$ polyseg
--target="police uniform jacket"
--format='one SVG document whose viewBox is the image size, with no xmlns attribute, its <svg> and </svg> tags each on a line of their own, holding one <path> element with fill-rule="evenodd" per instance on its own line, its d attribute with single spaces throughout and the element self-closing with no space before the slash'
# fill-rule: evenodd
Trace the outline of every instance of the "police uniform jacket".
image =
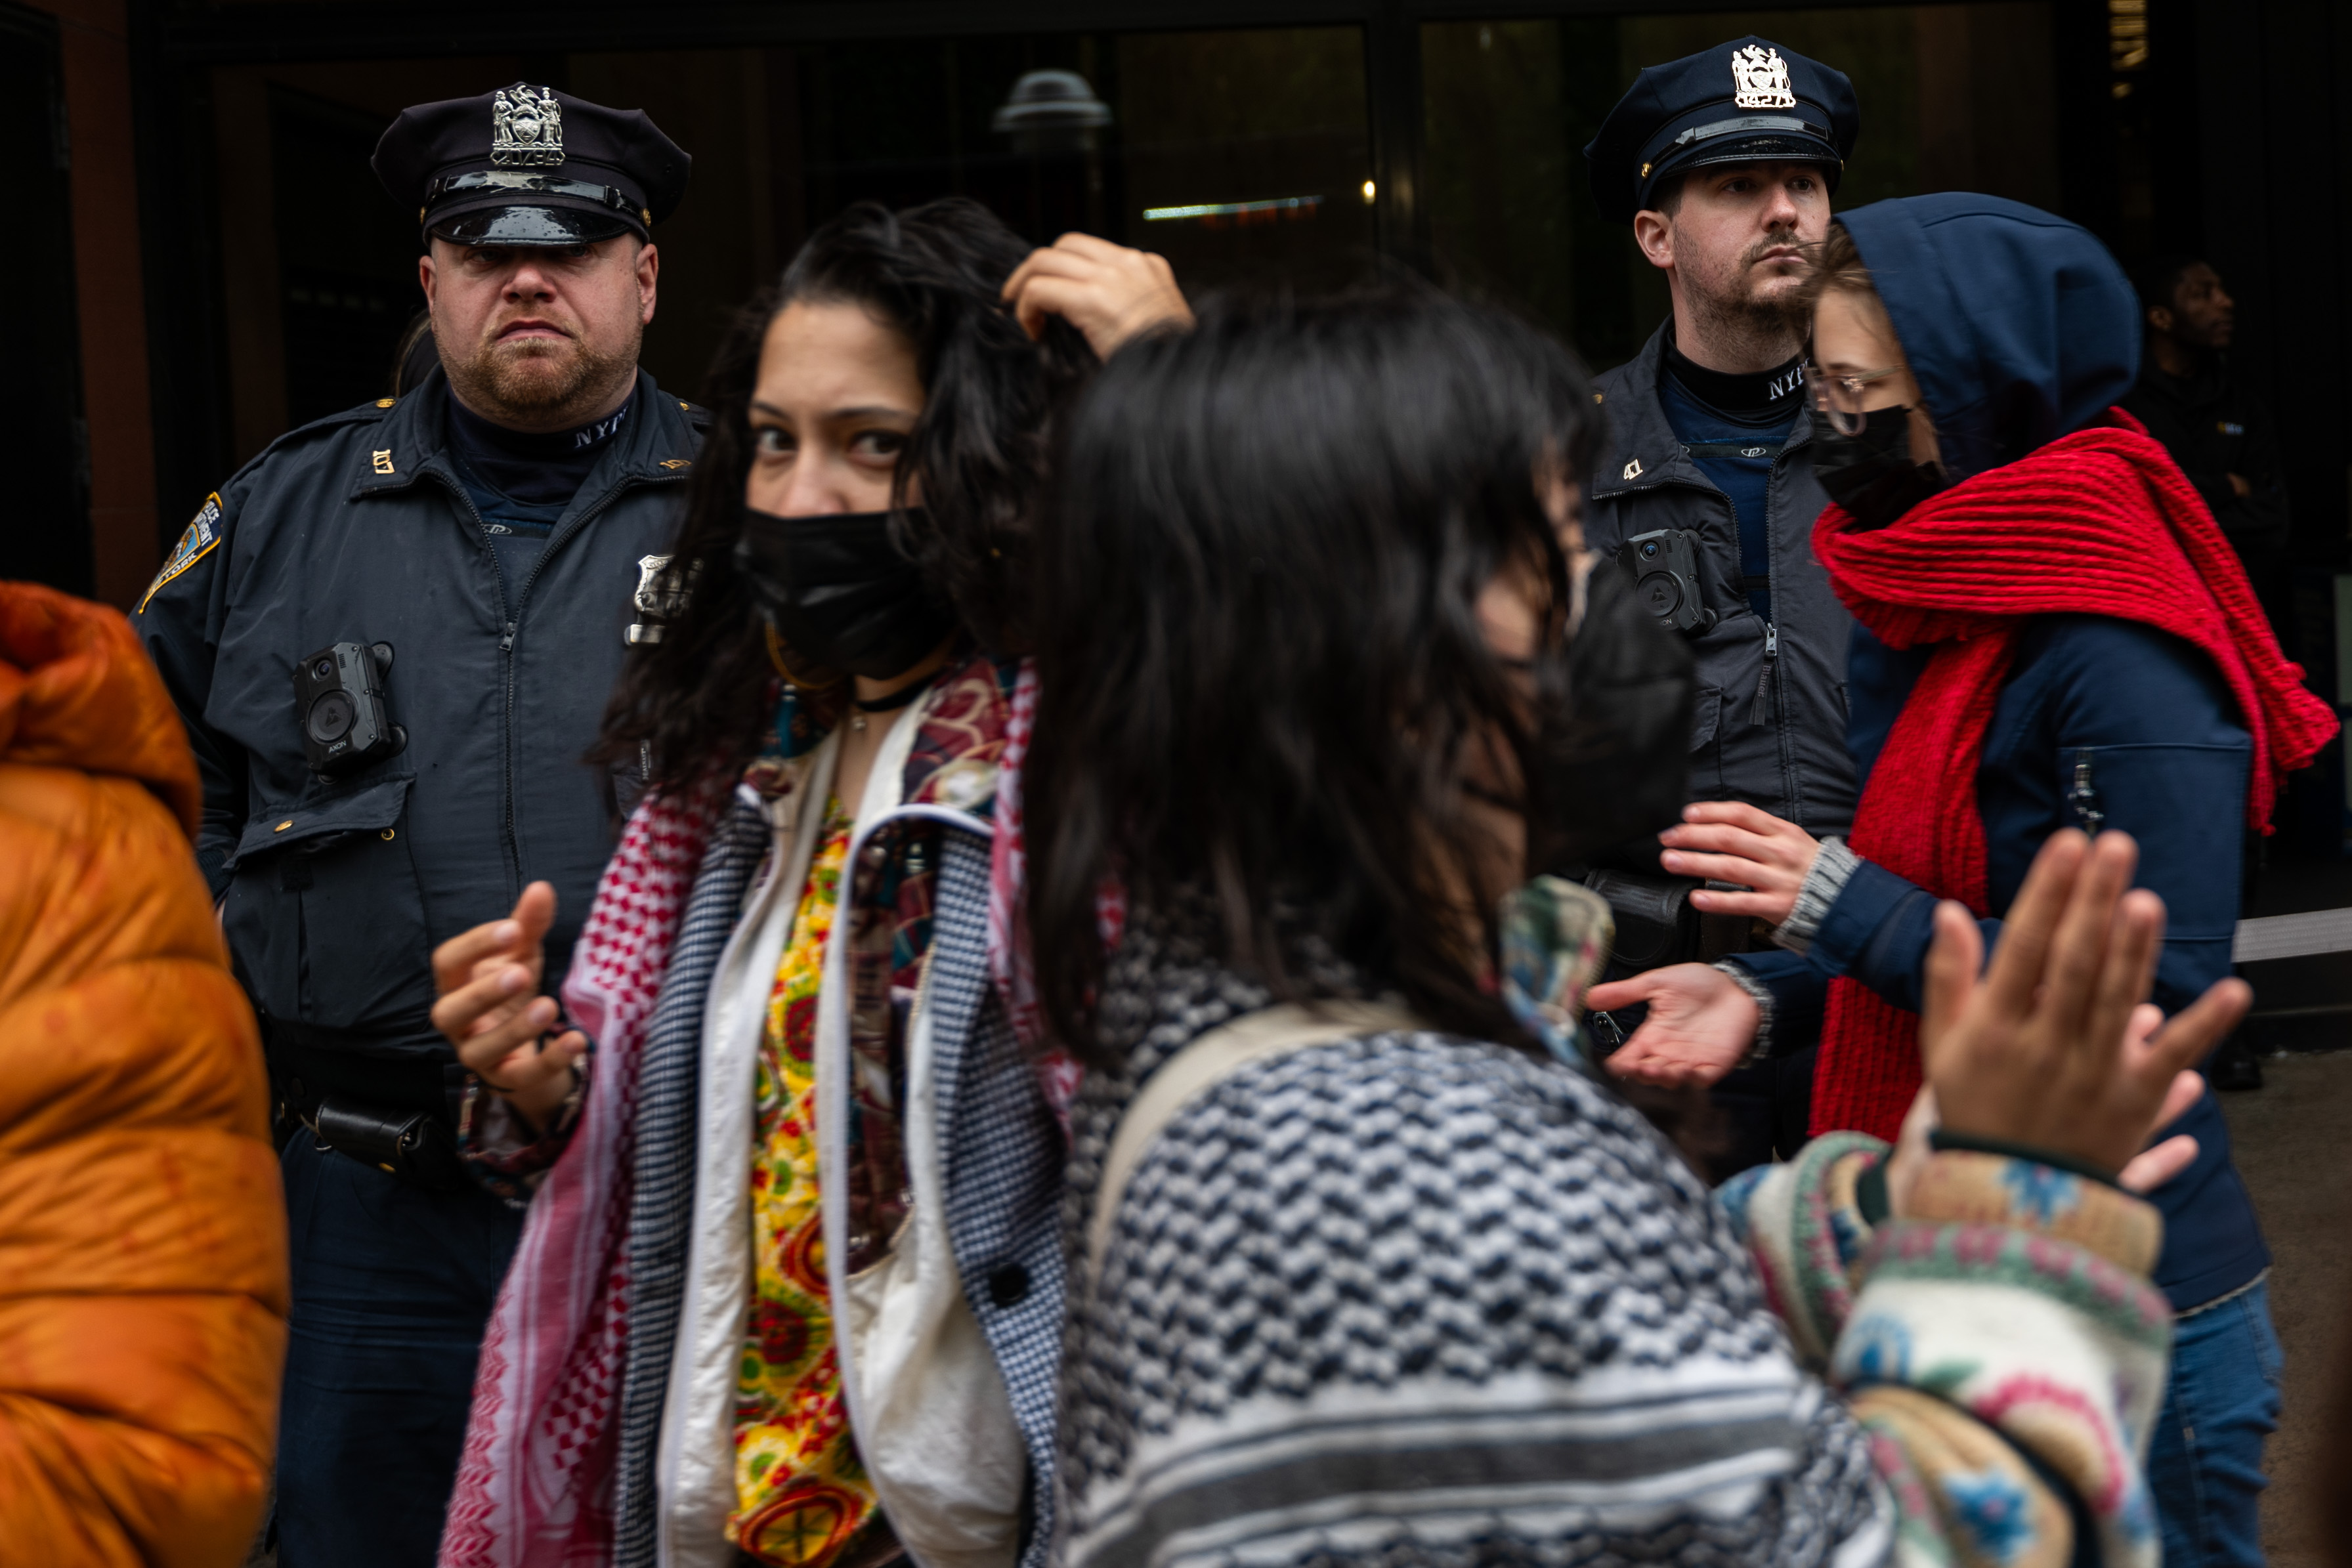
<svg viewBox="0 0 2352 1568">
<path fill-rule="evenodd" d="M 457 933 L 506 913 L 529 881 L 551 881 L 559 903 L 547 949 L 550 978 L 560 977 L 615 838 L 614 779 L 584 763 L 624 656 L 641 558 L 664 551 L 673 532 L 703 417 L 639 372 L 627 422 L 563 513 L 527 581 L 506 583 L 445 442 L 447 381 L 436 368 L 414 393 L 325 418 L 281 437 L 207 502 L 134 617 L 185 722 L 204 778 L 200 854 L 244 985 L 273 1037 L 389 1058 L 449 1060 L 447 1046 L 430 1025 L 432 947 Z M 291 677 L 298 660 L 341 641 L 394 645 L 384 688 L 390 720 L 406 729 L 406 748 L 352 775 L 324 780 L 306 767 Z"/>
<path fill-rule="evenodd" d="M 1691 638 L 1697 673 L 1689 787 L 1692 800 L 1743 800 L 1822 836 L 1848 831 L 1857 800 L 1854 766 L 1846 746 L 1845 660 L 1852 622 L 1811 549 L 1811 526 L 1829 500 L 1814 476 L 1808 449 L 1814 415 L 1801 411 L 1769 478 L 1766 520 L 1772 623 L 1759 621 L 1742 592 L 1738 535 L 1731 502 L 1684 450 L 1659 400 L 1668 327 L 1662 325 L 1635 360 L 1596 379 L 1609 426 L 1584 512 L 1587 543 L 1611 557 L 1628 538 L 1664 528 L 1695 533 L 1704 603 L 1721 618 L 1711 631 Z"/>
</svg>

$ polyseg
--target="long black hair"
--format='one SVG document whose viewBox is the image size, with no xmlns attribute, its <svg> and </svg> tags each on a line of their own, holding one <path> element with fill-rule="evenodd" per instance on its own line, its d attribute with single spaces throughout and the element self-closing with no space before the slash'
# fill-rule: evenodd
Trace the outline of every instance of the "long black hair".
<svg viewBox="0 0 2352 1568">
<path fill-rule="evenodd" d="M 760 617 L 731 554 L 740 531 L 752 446 L 748 414 L 767 329 L 788 304 L 839 301 L 860 305 L 898 329 L 914 349 L 926 401 L 893 478 L 893 527 L 898 547 L 956 606 L 961 624 L 983 649 L 1013 653 L 1026 647 L 1030 532 L 1049 456 L 1052 415 L 1096 365 L 1082 336 L 1056 317 L 1034 343 L 999 298 L 1003 285 L 1032 248 L 983 206 L 959 197 L 894 213 L 870 201 L 851 207 L 814 232 L 779 280 L 740 310 L 714 358 L 705 393 L 713 422 L 691 473 L 688 507 L 664 581 L 675 600 L 659 642 L 632 654 L 612 697 L 593 758 L 630 766 L 648 757 L 654 786 L 673 791 L 739 768 L 755 754 L 771 715 L 775 677 Z M 910 486 L 919 486 L 921 510 L 905 508 Z"/>
<path fill-rule="evenodd" d="M 1440 1027 L 1519 1040 L 1489 977 L 1496 904 L 1522 868 L 1497 862 L 1495 802 L 1536 818 L 1535 782 L 1549 773 L 1543 711 L 1562 706 L 1570 569 L 1542 494 L 1545 476 L 1580 482 L 1590 471 L 1599 421 L 1587 377 L 1564 346 L 1516 319 L 1414 287 L 1391 287 L 1319 302 L 1234 299 L 1210 306 L 1192 332 L 1132 345 L 1109 365 L 1071 413 L 1038 545 L 1039 707 L 1024 784 L 1030 833 L 1030 926 L 1042 1000 L 1057 1036 L 1103 1066 L 1091 1013 L 1108 959 L 1097 927 L 1099 888 L 1115 878 L 1139 913 L 1181 908 L 1208 899 L 1227 958 L 1292 998 L 1308 989 L 1297 944 L 1305 936 Z M 1513 572 L 1538 608 L 1547 648 L 1530 679 L 1490 648 L 1475 609 L 1482 589 Z"/>
</svg>

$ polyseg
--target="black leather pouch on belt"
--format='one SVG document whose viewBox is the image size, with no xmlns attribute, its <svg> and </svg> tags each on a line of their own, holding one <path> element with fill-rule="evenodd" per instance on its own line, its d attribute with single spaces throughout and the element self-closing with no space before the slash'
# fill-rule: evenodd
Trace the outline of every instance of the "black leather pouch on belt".
<svg viewBox="0 0 2352 1568">
<path fill-rule="evenodd" d="M 462 1186 L 466 1177 L 451 1133 L 438 1118 L 427 1113 L 390 1111 L 330 1097 L 321 1098 L 310 1124 L 320 1146 L 345 1155 L 420 1186 L 440 1190 Z"/>
<path fill-rule="evenodd" d="M 465 1186 L 467 1179 L 457 1151 L 444 1064 L 414 1055 L 375 1056 L 331 1032 L 272 1019 L 263 1025 L 281 1123 L 299 1122 L 315 1138 L 315 1144 L 421 1186 L 444 1191 Z"/>
</svg>

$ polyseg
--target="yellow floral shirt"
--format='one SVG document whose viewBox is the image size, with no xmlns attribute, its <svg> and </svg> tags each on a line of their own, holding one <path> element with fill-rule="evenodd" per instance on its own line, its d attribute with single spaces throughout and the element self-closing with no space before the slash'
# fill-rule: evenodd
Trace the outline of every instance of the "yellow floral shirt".
<svg viewBox="0 0 2352 1568">
<path fill-rule="evenodd" d="M 772 991 L 756 1071 L 756 1140 L 750 1168 L 755 1270 L 752 1301 L 738 1375 L 734 1425 L 737 1509 L 729 1522 L 729 1538 L 759 1562 L 785 1568 L 824 1568 L 873 1517 L 878 1504 L 848 1426 L 830 1312 L 823 1245 L 814 1068 L 817 1007 L 827 938 L 833 929 L 853 824 L 835 800 L 831 801 Z"/>
</svg>

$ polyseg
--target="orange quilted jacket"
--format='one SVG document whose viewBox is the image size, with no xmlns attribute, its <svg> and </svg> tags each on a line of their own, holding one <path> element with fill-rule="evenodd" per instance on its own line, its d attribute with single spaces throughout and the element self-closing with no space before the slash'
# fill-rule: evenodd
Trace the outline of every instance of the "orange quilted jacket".
<svg viewBox="0 0 2352 1568">
<path fill-rule="evenodd" d="M 267 1121 L 265 1079 L 253 1016 L 234 979 L 190 846 L 200 802 L 197 775 L 178 717 L 121 614 L 39 587 L 0 582 L 0 1561 L 49 1567 L 238 1564 L 267 1499 L 289 1301 L 286 1217 Z"/>
</svg>

